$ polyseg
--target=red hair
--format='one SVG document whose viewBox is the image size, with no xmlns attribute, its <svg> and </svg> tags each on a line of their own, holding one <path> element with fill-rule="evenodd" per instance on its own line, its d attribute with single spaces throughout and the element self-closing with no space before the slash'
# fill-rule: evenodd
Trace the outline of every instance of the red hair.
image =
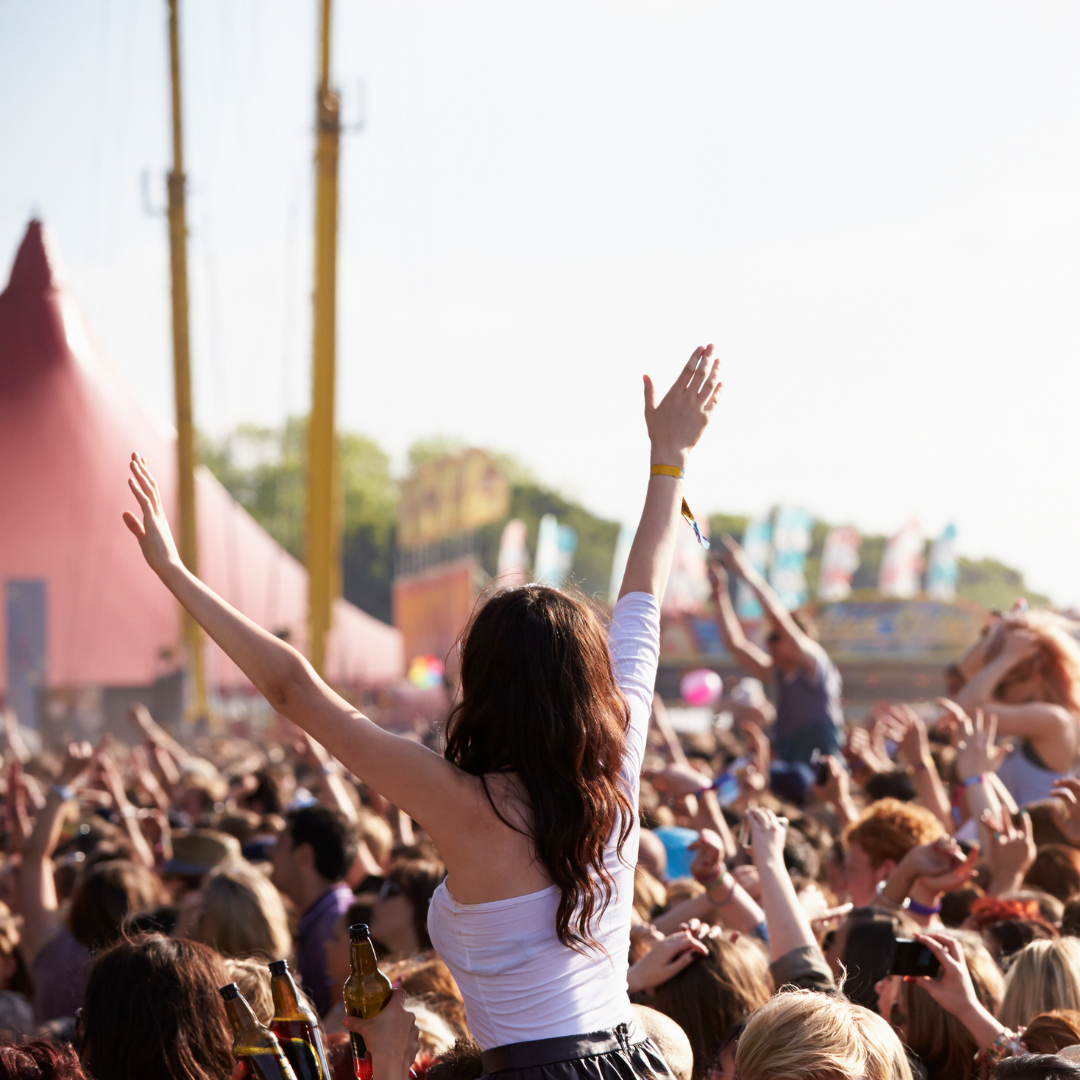
<svg viewBox="0 0 1080 1080">
<path fill-rule="evenodd" d="M 0 1075 L 7 1080 L 87 1080 L 86 1075 L 71 1044 L 57 1042 L 49 1037 L 33 1040 L 0 1043 Z"/>
</svg>

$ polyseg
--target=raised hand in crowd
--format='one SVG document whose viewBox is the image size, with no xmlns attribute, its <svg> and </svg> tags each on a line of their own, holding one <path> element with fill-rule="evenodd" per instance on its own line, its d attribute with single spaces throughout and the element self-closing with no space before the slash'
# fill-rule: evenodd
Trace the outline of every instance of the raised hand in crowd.
<svg viewBox="0 0 1080 1080">
<path fill-rule="evenodd" d="M 992 895 L 999 895 L 1021 888 L 1025 875 L 1035 861 L 1037 850 L 1033 837 L 1033 828 L 1030 815 L 1026 812 L 1022 813 L 1019 828 L 1014 824 L 1010 814 L 1002 808 L 996 812 L 985 810 L 980 821 L 989 837 L 986 849 L 986 855 L 990 869 L 990 881 L 987 891 Z"/>
<path fill-rule="evenodd" d="M 5 820 L 7 840 L 7 854 L 11 856 L 21 854 L 26 841 L 30 835 L 32 827 L 27 807 L 28 793 L 21 760 L 15 757 L 7 769 L 7 782 L 5 804 Z"/>
<path fill-rule="evenodd" d="M 1053 816 L 1055 822 L 1070 844 L 1080 847 L 1080 780 L 1072 778 L 1063 778 L 1055 781 L 1052 789 L 1053 803 Z"/>
<path fill-rule="evenodd" d="M 979 850 L 976 845 L 966 857 L 959 845 L 952 837 L 944 836 L 932 842 L 914 846 L 902 857 L 881 887 L 880 894 L 883 900 L 897 907 L 909 901 L 908 914 L 923 926 L 940 925 L 936 909 L 941 895 L 958 887 L 975 877 Z"/>
<path fill-rule="evenodd" d="M 858 819 L 859 812 L 850 793 L 850 775 L 839 760 L 833 756 L 827 755 L 819 760 L 825 771 L 825 783 L 817 784 L 816 777 L 811 790 L 816 798 L 825 804 L 833 806 L 844 823 L 852 823 Z"/>
<path fill-rule="evenodd" d="M 930 949 L 941 965 L 940 979 L 924 976 L 905 976 L 905 980 L 920 986 L 932 999 L 961 1022 L 980 1048 L 989 1046 L 1006 1032 L 1005 1027 L 982 1005 L 976 993 L 962 948 L 958 940 L 948 934 L 915 934 L 916 939 Z"/>
<path fill-rule="evenodd" d="M 912 768 L 912 784 L 919 802 L 932 811 L 950 833 L 954 827 L 950 800 L 930 750 L 928 729 L 924 720 L 913 708 L 904 704 L 890 705 L 890 713 L 894 721 L 893 736 L 897 745 L 897 757 Z"/>
</svg>

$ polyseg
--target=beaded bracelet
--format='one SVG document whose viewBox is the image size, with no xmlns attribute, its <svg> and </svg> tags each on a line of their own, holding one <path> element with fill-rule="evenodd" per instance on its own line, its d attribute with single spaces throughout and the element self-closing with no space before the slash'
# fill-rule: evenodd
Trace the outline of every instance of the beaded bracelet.
<svg viewBox="0 0 1080 1080">
<path fill-rule="evenodd" d="M 1021 1038 L 1025 1028 L 1021 1028 L 1016 1033 L 1005 1028 L 990 1045 L 978 1051 L 974 1059 L 976 1065 L 982 1067 L 990 1067 L 996 1064 L 1005 1057 L 1026 1053 L 1027 1049 Z"/>
<path fill-rule="evenodd" d="M 725 871 L 725 867 L 719 861 L 707 878 L 697 880 L 708 889 L 720 879 Z"/>
</svg>

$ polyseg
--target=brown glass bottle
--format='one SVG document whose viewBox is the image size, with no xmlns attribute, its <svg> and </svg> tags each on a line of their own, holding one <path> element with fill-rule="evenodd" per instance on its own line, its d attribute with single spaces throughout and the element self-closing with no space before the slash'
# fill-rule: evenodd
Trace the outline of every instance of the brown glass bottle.
<svg viewBox="0 0 1080 1080">
<path fill-rule="evenodd" d="M 244 1080 L 297 1080 L 296 1075 L 284 1054 L 277 1038 L 268 1028 L 261 1024 L 235 983 L 230 983 L 219 990 L 225 1004 L 226 1013 L 234 1034 L 232 1048 L 232 1053 L 235 1060 L 244 1066 Z"/>
<path fill-rule="evenodd" d="M 274 1015 L 269 1028 L 276 1035 L 287 1058 L 292 1066 L 298 1080 L 325 1080 L 329 1073 L 318 1021 L 314 1014 L 302 1001 L 285 959 L 269 963 L 274 1010 Z"/>
<path fill-rule="evenodd" d="M 343 988 L 343 997 L 348 1015 L 368 1019 L 378 1015 L 388 1003 L 392 994 L 392 987 L 388 978 L 379 970 L 375 953 L 367 924 L 356 924 L 349 926 L 351 973 Z M 365 1057 L 367 1052 L 363 1038 L 355 1033 L 350 1033 L 354 1063 L 354 1069 L 357 1080 L 372 1080 L 372 1062 Z"/>
</svg>

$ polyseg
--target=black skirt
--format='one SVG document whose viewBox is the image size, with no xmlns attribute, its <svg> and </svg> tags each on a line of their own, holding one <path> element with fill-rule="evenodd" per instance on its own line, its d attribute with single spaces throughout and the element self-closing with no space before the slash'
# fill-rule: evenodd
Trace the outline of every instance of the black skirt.
<svg viewBox="0 0 1080 1080">
<path fill-rule="evenodd" d="M 614 1028 L 583 1035 L 562 1037 L 510 1044 L 482 1052 L 483 1076 L 498 1076 L 500 1080 L 633 1080 L 640 1077 L 651 1077 L 657 1080 L 675 1080 L 656 1046 L 633 1024 L 621 1024 Z"/>
</svg>

